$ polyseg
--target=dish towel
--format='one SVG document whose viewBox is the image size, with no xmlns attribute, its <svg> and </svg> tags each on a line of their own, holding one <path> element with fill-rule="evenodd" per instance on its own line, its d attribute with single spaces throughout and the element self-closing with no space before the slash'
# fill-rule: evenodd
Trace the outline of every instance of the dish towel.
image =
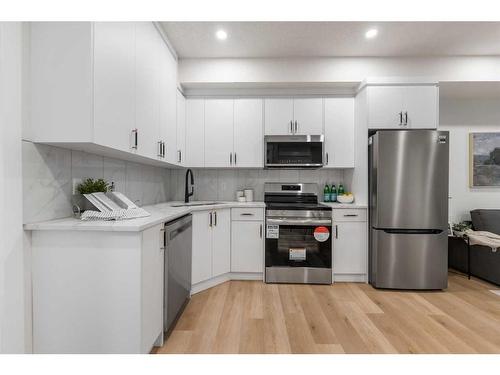
<svg viewBox="0 0 500 375">
<path fill-rule="evenodd" d="M 102 220 L 106 221 L 111 220 L 121 220 L 138 218 L 150 216 L 150 213 L 141 208 L 136 208 L 132 209 L 125 209 L 117 210 L 102 212 L 90 210 L 84 211 L 81 216 L 81 220 L 86 221 L 98 221 Z"/>
<path fill-rule="evenodd" d="M 496 252 L 499 247 L 500 249 L 500 235 L 491 232 L 483 231 L 474 231 L 469 229 L 464 232 L 469 237 L 470 241 L 470 245 L 481 245 L 486 246 L 491 248 L 493 252 Z"/>
</svg>

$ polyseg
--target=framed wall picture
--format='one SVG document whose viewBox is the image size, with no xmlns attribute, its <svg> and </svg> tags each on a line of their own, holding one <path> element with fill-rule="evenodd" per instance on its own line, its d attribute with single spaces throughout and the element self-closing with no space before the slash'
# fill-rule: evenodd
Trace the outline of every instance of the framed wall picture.
<svg viewBox="0 0 500 375">
<path fill-rule="evenodd" d="M 469 138 L 469 181 L 470 187 L 500 187 L 500 132 L 486 132 L 484 133 L 470 133 Z"/>
</svg>

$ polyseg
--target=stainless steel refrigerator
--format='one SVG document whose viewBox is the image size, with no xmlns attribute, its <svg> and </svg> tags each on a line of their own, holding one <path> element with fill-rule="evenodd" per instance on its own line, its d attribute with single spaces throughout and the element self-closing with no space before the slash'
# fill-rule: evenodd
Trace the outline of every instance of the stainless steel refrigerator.
<svg viewBox="0 0 500 375">
<path fill-rule="evenodd" d="M 447 285 L 447 248 L 449 137 L 448 131 L 422 130 L 387 130 L 377 132 L 369 138 L 369 282 L 377 288 L 412 289 L 445 289 Z"/>
</svg>

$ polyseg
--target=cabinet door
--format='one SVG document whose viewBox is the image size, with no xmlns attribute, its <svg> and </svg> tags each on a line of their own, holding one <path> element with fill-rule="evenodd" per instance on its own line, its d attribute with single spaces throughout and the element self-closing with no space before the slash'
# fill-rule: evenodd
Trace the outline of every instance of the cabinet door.
<svg viewBox="0 0 500 375">
<path fill-rule="evenodd" d="M 205 167 L 204 159 L 205 149 L 204 150 L 205 126 L 205 101 L 202 99 L 188 99 L 186 102 L 186 145 L 185 143 L 186 152 L 185 165 L 189 167 Z"/>
<path fill-rule="evenodd" d="M 263 236 L 263 223 L 260 221 L 233 221 L 231 229 L 231 272 L 263 272 L 263 260 L 264 244 L 262 236 Z"/>
<path fill-rule="evenodd" d="M 193 285 L 200 282 L 210 279 L 212 276 L 212 230 L 210 226 L 210 213 L 207 211 L 202 211 L 200 212 L 196 212 L 192 214 L 192 278 L 191 280 Z"/>
<path fill-rule="evenodd" d="M 95 22 L 94 27 L 94 135 L 96 143 L 122 151 L 130 151 L 130 134 L 135 125 L 135 76 L 134 72 L 135 66 L 135 25 L 131 22 Z"/>
<path fill-rule="evenodd" d="M 438 88 L 434 86 L 410 86 L 405 89 L 403 108 L 407 115 L 408 127 L 415 128 L 436 129 L 438 124 Z"/>
<path fill-rule="evenodd" d="M 176 113 L 177 125 L 177 148 L 176 163 L 180 165 L 184 165 L 185 151 L 185 146 L 186 138 L 185 140 L 186 122 L 186 100 L 182 93 L 177 90 L 177 109 Z"/>
<path fill-rule="evenodd" d="M 142 232 L 141 267 L 141 292 L 142 296 L 141 300 L 142 306 L 141 333 L 141 352 L 145 353 L 149 352 L 157 338 L 163 330 L 163 298 L 164 282 L 163 278 L 164 266 L 164 253 L 161 228 L 162 230 L 163 225 L 157 225 Z"/>
<path fill-rule="evenodd" d="M 212 248 L 212 277 L 214 277 L 230 272 L 231 258 L 231 226 L 230 209 L 223 209 L 219 210 L 216 210 L 213 215 Z"/>
<path fill-rule="evenodd" d="M 138 22 L 136 26 L 136 126 L 138 130 L 138 145 L 137 152 L 141 155 L 152 158 L 157 158 L 158 151 L 159 131 L 159 54 L 158 41 L 159 35 L 153 24 L 149 22 Z"/>
<path fill-rule="evenodd" d="M 265 135 L 285 135 L 293 133 L 292 125 L 293 119 L 293 99 L 288 98 L 278 99 L 265 99 Z"/>
<path fill-rule="evenodd" d="M 228 167 L 234 165 L 233 150 L 233 127 L 234 99 L 207 99 L 205 102 L 205 167 Z"/>
<path fill-rule="evenodd" d="M 177 101 L 177 77 L 176 62 L 162 38 L 158 35 L 159 63 L 160 76 L 159 74 L 160 86 L 159 118 L 160 124 L 160 140 L 165 143 L 165 156 L 160 159 L 170 163 L 175 163 L 177 159 L 177 123 L 176 119 Z"/>
<path fill-rule="evenodd" d="M 366 88 L 367 92 L 368 108 L 368 128 L 402 128 L 400 114 L 403 110 L 403 95 L 405 88 L 398 86 L 372 86 Z"/>
<path fill-rule="evenodd" d="M 354 168 L 354 98 L 326 98 L 325 103 L 325 167 L 334 168 Z"/>
<path fill-rule="evenodd" d="M 294 130 L 295 134 L 310 135 L 314 135 L 323 134 L 323 98 L 307 98 L 305 99 L 294 99 L 293 107 L 294 109 Z"/>
<path fill-rule="evenodd" d="M 262 99 L 235 99 L 234 103 L 234 165 L 237 167 L 248 167 L 263 168 L 263 103 Z"/>
<path fill-rule="evenodd" d="M 333 242 L 333 274 L 365 274 L 367 271 L 367 222 L 336 222 L 336 235 Z"/>
</svg>

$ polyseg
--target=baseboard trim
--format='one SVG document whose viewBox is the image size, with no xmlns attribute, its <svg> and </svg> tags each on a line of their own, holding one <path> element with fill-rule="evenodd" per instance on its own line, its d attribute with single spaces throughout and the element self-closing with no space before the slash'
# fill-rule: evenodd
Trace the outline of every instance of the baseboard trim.
<svg viewBox="0 0 500 375">
<path fill-rule="evenodd" d="M 334 272 L 333 277 L 333 283 L 338 282 L 352 282 L 363 283 L 367 283 L 367 275 L 365 274 L 335 274 Z"/>
<path fill-rule="evenodd" d="M 192 285 L 191 290 L 191 295 L 193 295 L 210 288 L 231 280 L 258 280 L 263 281 L 263 275 L 262 271 L 257 273 L 228 273 L 221 275 L 215 277 L 208 280 L 203 281 L 196 284 Z"/>
</svg>

